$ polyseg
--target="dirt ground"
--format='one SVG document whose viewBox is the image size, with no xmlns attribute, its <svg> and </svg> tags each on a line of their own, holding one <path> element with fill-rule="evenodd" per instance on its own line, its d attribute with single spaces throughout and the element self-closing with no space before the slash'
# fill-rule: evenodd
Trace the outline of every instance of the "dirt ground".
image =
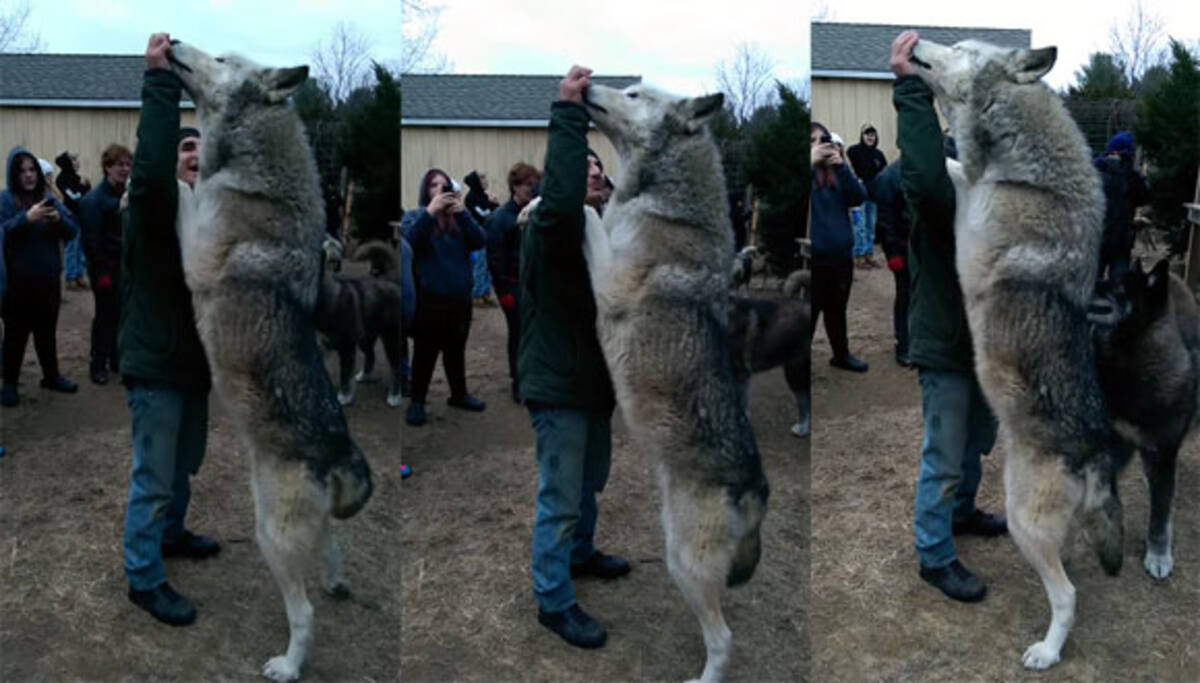
<svg viewBox="0 0 1200 683">
<path fill-rule="evenodd" d="M 131 459 L 130 422 L 122 385 L 95 386 L 87 378 L 88 337 L 93 307 L 91 292 L 66 292 L 59 323 L 59 356 L 63 373 L 80 384 L 78 395 L 53 394 L 37 387 L 41 375 L 30 343 L 22 373 L 22 404 L 17 408 L 0 408 L 0 443 L 9 449 L 0 467 L 0 681 L 132 680 L 259 681 L 261 664 L 286 648 L 288 629 L 282 598 L 254 542 L 252 502 L 242 448 L 214 393 L 210 401 L 210 429 L 206 459 L 194 482 L 187 527 L 216 537 L 224 546 L 219 556 L 201 561 L 170 559 L 165 563 L 168 581 L 197 605 L 198 622 L 184 629 L 160 624 L 128 602 L 122 565 L 121 538 Z M 399 499 L 399 412 L 385 405 L 383 384 L 360 385 L 356 402 L 346 410 L 353 436 L 371 461 L 376 489 L 372 502 L 354 518 L 339 523 L 352 599 L 341 603 L 323 595 L 316 570 L 308 587 L 316 616 L 316 634 L 304 671 L 305 681 L 395 681 L 398 662 L 400 565 L 396 551 Z M 334 354 L 328 355 L 329 368 L 337 366 Z"/>
<path fill-rule="evenodd" d="M 856 272 L 850 298 L 850 350 L 872 364 L 863 376 L 829 367 L 830 350 L 822 328 L 813 344 L 812 577 L 812 678 L 818 681 L 1004 681 L 1037 679 L 1059 681 L 1197 681 L 1200 673 L 1200 441 L 1191 440 L 1180 453 L 1175 524 L 1175 572 L 1166 582 L 1155 582 L 1142 569 L 1147 517 L 1147 495 L 1137 462 L 1128 467 L 1120 482 L 1126 521 L 1125 567 L 1118 578 L 1106 577 L 1081 533 L 1075 540 L 1069 572 L 1077 591 L 1076 624 L 1063 650 L 1063 661 L 1048 673 L 1037 675 L 1024 671 L 1020 658 L 1026 647 L 1041 638 L 1049 621 L 1049 607 L 1038 577 L 1008 536 L 994 539 L 965 538 L 956 542 L 960 559 L 988 584 L 988 596 L 981 604 L 965 605 L 947 599 L 918 578 L 911 523 L 922 429 L 919 390 L 915 372 L 896 366 L 892 353 L 893 275 L 884 268 Z M 979 506 L 988 511 L 1003 512 L 1003 442 L 985 459 Z"/>
<path fill-rule="evenodd" d="M 444 406 L 448 393 L 440 364 L 428 397 L 431 423 L 419 428 L 403 427 L 405 461 L 414 468 L 414 475 L 404 482 L 401 537 L 404 612 L 401 675 L 404 681 L 676 681 L 698 676 L 706 659 L 700 628 L 665 571 L 657 489 L 651 462 L 633 449 L 617 416 L 614 420 L 613 469 L 606 489 L 599 497 L 598 547 L 630 558 L 633 573 L 613 582 L 582 579 L 575 583 L 580 604 L 609 628 L 607 646 L 590 652 L 571 647 L 537 623 L 529 567 L 537 471 L 528 412 L 511 401 L 504 348 L 505 326 L 500 309 L 476 307 L 467 354 L 468 390 L 489 403 L 483 414 L 466 413 Z M 723 610 L 733 635 L 733 652 L 728 681 L 807 681 L 810 662 L 807 595 L 809 582 L 808 441 L 790 434 L 796 410 L 780 369 L 754 378 L 751 398 L 753 422 L 771 487 L 770 508 L 763 527 L 764 556 L 750 583 L 726 593 Z"/>
</svg>

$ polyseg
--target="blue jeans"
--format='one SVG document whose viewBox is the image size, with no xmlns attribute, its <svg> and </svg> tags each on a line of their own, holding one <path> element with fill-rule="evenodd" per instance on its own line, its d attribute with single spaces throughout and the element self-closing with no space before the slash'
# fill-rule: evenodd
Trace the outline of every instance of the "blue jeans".
<svg viewBox="0 0 1200 683">
<path fill-rule="evenodd" d="M 184 522 L 190 497 L 190 477 L 198 471 L 205 452 L 208 421 L 208 392 L 186 392 L 161 384 L 137 383 L 127 388 L 127 398 L 132 420 L 133 460 L 123 542 L 125 571 L 131 590 L 150 590 L 165 582 L 161 550 L 162 543 L 175 541 L 184 531 Z"/>
<path fill-rule="evenodd" d="M 611 459 L 611 415 L 572 409 L 530 406 L 531 421 L 536 434 L 536 455 L 538 463 L 538 486 L 533 534 L 531 571 L 535 598 L 542 611 L 551 613 L 564 611 L 576 601 L 570 574 L 570 564 L 582 562 L 593 554 L 597 512 L 596 494 L 603 490 L 609 474 Z"/>
<path fill-rule="evenodd" d="M 64 249 L 65 279 L 69 281 L 82 277 L 86 271 L 86 260 L 81 245 L 81 235 L 77 235 L 73 240 L 67 242 Z"/>
<path fill-rule="evenodd" d="M 472 298 L 479 298 L 488 294 L 492 288 L 492 284 L 488 267 L 486 253 L 486 249 L 480 249 L 469 253 L 473 271 L 473 281 Z"/>
<path fill-rule="evenodd" d="M 859 207 L 851 208 L 851 213 L 854 241 L 852 255 L 856 258 L 872 255 L 874 248 L 874 234 L 876 214 L 876 205 L 873 201 L 867 200 Z"/>
<path fill-rule="evenodd" d="M 975 499 L 981 476 L 980 456 L 991 450 L 996 438 L 996 421 L 972 373 L 921 369 L 918 374 L 921 388 L 924 432 L 914 511 L 914 531 L 916 551 L 923 566 L 937 568 L 950 564 L 956 557 L 952 533 L 952 522 L 967 520 L 975 511 Z"/>
</svg>

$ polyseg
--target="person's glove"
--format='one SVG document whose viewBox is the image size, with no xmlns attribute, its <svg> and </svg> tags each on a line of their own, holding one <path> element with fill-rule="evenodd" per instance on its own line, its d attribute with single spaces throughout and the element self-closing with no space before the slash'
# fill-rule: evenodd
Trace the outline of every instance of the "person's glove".
<svg viewBox="0 0 1200 683">
<path fill-rule="evenodd" d="M 899 272 L 903 270 L 905 265 L 903 256 L 897 255 L 888 259 L 887 264 L 888 268 L 893 272 Z"/>
<path fill-rule="evenodd" d="M 102 274 L 97 279 L 95 286 L 96 289 L 105 290 L 111 289 L 113 285 L 112 277 L 108 274 Z"/>
<path fill-rule="evenodd" d="M 508 293 L 510 294 L 505 294 L 499 297 L 499 302 L 502 308 L 507 309 L 513 309 L 516 305 L 516 300 L 514 294 Z"/>
</svg>

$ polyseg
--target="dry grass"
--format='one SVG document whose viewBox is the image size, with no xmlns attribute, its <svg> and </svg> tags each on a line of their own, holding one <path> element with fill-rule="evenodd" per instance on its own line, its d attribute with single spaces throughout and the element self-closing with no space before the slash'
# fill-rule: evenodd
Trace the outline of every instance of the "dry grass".
<svg viewBox="0 0 1200 683">
<path fill-rule="evenodd" d="M 167 560 L 167 579 L 198 606 L 199 620 L 187 629 L 159 624 L 127 602 L 121 556 L 121 538 L 131 456 L 128 412 L 120 385 L 97 387 L 86 380 L 87 337 L 93 308 L 90 293 L 68 293 L 60 316 L 59 353 L 64 373 L 81 382 L 79 395 L 53 395 L 36 387 L 40 373 L 30 348 L 22 374 L 23 402 L 18 408 L 4 408 L 1 442 L 10 452 L 0 463 L 0 586 L 0 680 L 231 680 L 258 681 L 261 664 L 287 646 L 287 623 L 280 594 L 253 541 L 253 516 L 246 467 L 237 439 L 214 396 L 206 461 L 194 480 L 188 527 L 216 536 L 224 545 L 221 555 L 206 561 Z M 394 681 L 398 664 L 400 567 L 395 545 L 399 501 L 398 412 L 385 406 L 382 386 L 364 386 L 348 414 L 353 434 L 374 465 L 376 496 L 362 513 L 339 526 L 346 546 L 347 577 L 355 597 L 339 604 L 320 593 L 315 570 L 309 588 L 316 615 L 316 638 L 304 673 L 307 681 Z"/>
<path fill-rule="evenodd" d="M 919 681 L 1102 680 L 1195 681 L 1200 667 L 1200 452 L 1200 442 L 1190 443 L 1180 455 L 1176 516 L 1176 574 L 1159 584 L 1145 574 L 1141 566 L 1147 516 L 1146 489 L 1135 463 L 1120 480 L 1127 528 L 1124 571 L 1116 579 L 1105 576 L 1081 534 L 1075 541 L 1069 571 L 1078 591 L 1076 626 L 1063 650 L 1064 660 L 1048 674 L 1027 674 L 1019 662 L 1025 647 L 1042 637 L 1050 612 L 1040 581 L 1008 537 L 993 539 L 966 538 L 957 542 L 960 559 L 987 582 L 990 594 L 982 604 L 964 605 L 949 601 L 918 578 L 911 523 L 921 435 L 920 398 L 915 373 L 898 368 L 892 360 L 891 306 L 894 289 L 892 273 L 884 269 L 856 272 L 850 306 L 851 350 L 871 362 L 871 372 L 861 376 L 831 369 L 823 330 L 814 344 L 814 457 L 812 470 L 813 680 Z M 979 506 L 990 511 L 1003 511 L 1002 443 L 985 460 Z"/>
<path fill-rule="evenodd" d="M 699 627 L 668 576 L 663 561 L 658 499 L 652 465 L 632 450 L 620 425 L 615 430 L 612 475 L 600 500 L 599 547 L 629 557 L 635 568 L 630 576 L 612 583 L 581 579 L 575 584 L 581 605 L 607 625 L 610 640 L 602 650 L 584 651 L 570 647 L 537 624 L 528 568 L 537 471 L 528 412 L 510 402 L 503 346 L 504 322 L 498 309 L 476 307 L 467 360 L 469 390 L 490 403 L 485 414 L 470 414 L 445 408 L 445 383 L 439 368 L 429 395 L 431 424 L 418 429 L 404 428 L 405 459 L 416 472 L 404 485 L 401 539 L 404 557 L 402 675 L 405 681 L 594 681 L 679 680 L 698 675 L 705 659 Z M 749 585 L 728 592 L 723 606 L 735 641 L 730 681 L 794 681 L 807 679 L 810 655 L 808 647 L 808 444 L 787 432 L 794 419 L 794 403 L 778 370 L 755 380 L 751 404 L 755 426 L 772 489 L 769 512 L 764 526 L 764 558 Z"/>
</svg>

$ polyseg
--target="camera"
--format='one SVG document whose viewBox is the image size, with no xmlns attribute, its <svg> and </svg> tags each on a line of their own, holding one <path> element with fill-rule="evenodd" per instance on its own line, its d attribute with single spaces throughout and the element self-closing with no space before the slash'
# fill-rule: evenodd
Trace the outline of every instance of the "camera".
<svg viewBox="0 0 1200 683">
<path fill-rule="evenodd" d="M 833 142 L 832 135 L 829 133 L 824 133 L 820 138 L 820 144 L 830 144 Z"/>
</svg>

